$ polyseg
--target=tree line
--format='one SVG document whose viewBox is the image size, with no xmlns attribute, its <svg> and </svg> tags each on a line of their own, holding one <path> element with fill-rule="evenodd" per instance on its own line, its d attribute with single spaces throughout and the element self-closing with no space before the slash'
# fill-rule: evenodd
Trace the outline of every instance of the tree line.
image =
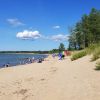
<svg viewBox="0 0 100 100">
<path fill-rule="evenodd" d="M 22 54 L 27 53 L 40 54 L 46 54 L 50 51 L 42 51 L 38 50 L 40 51 L 0 51 L 0 53 L 21 53 Z"/>
<path fill-rule="evenodd" d="M 78 21 L 75 25 L 75 26 L 70 28 L 70 34 L 69 38 L 68 42 L 69 40 L 69 45 L 68 49 L 71 50 L 83 49 L 87 47 L 92 44 L 95 44 L 100 42 L 100 10 L 98 10 L 94 8 L 93 7 L 88 15 L 86 14 L 85 14 L 80 18 L 82 19 Z"/>
<path fill-rule="evenodd" d="M 63 43 L 60 43 L 59 47 L 56 49 L 49 50 L 43 51 L 38 50 L 40 51 L 0 51 L 0 53 L 21 53 L 22 54 L 27 53 L 40 54 L 48 54 L 57 53 L 61 52 L 65 50 L 65 47 Z"/>
<path fill-rule="evenodd" d="M 58 48 L 57 49 L 53 49 L 49 51 L 50 54 L 55 53 L 60 53 L 64 51 L 65 49 L 65 47 L 63 43 L 60 43 Z"/>
</svg>

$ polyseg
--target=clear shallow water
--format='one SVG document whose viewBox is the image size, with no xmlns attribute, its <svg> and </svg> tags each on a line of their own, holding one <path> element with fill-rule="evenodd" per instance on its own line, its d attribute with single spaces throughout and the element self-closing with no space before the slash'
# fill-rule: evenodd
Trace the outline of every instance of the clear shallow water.
<svg viewBox="0 0 100 100">
<path fill-rule="evenodd" d="M 9 63 L 11 67 L 12 66 L 18 65 L 21 64 L 25 64 L 23 63 L 26 58 L 33 58 L 34 57 L 36 59 L 40 58 L 44 58 L 48 56 L 47 55 L 35 54 L 0 54 L 0 68 L 4 67 L 5 64 Z"/>
</svg>

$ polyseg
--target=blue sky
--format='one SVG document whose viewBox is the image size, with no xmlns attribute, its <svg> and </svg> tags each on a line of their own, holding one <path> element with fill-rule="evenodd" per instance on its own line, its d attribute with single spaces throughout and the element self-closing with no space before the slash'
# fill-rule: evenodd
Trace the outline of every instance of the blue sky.
<svg viewBox="0 0 100 100">
<path fill-rule="evenodd" d="M 58 47 L 61 42 L 65 44 L 65 45 L 67 49 L 68 44 L 67 40 L 67 36 L 69 35 L 68 27 L 73 26 L 76 22 L 80 20 L 80 19 L 83 14 L 87 14 L 90 12 L 91 8 L 95 7 L 96 9 L 100 9 L 100 1 L 98 0 L 0 0 L 0 51 L 13 50 L 50 50 L 54 48 L 58 48 Z"/>
</svg>

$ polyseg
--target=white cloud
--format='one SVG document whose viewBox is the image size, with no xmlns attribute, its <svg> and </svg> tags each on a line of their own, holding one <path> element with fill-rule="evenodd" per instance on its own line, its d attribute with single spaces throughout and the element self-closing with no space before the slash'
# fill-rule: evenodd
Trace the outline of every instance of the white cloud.
<svg viewBox="0 0 100 100">
<path fill-rule="evenodd" d="M 68 40 L 68 35 L 61 34 L 49 36 L 41 35 L 39 31 L 23 30 L 25 31 L 22 32 L 18 32 L 16 35 L 17 38 L 27 40 L 33 40 L 41 38 L 42 39 L 46 40 L 50 40 L 58 42 L 60 41 L 64 41 Z"/>
<path fill-rule="evenodd" d="M 52 40 L 57 41 L 64 41 L 68 39 L 68 35 L 59 34 L 57 35 L 53 35 L 51 38 Z"/>
<path fill-rule="evenodd" d="M 18 32 L 16 36 L 17 38 L 24 39 L 37 39 L 41 37 L 41 33 L 40 35 L 39 31 L 33 31 L 25 30 L 22 32 Z"/>
<path fill-rule="evenodd" d="M 12 18 L 14 19 L 7 19 L 7 22 L 13 26 L 17 27 L 15 26 L 21 26 L 26 25 L 20 21 L 16 18 Z"/>
<path fill-rule="evenodd" d="M 53 26 L 54 29 L 59 29 L 60 27 L 58 24 L 57 26 Z"/>
</svg>

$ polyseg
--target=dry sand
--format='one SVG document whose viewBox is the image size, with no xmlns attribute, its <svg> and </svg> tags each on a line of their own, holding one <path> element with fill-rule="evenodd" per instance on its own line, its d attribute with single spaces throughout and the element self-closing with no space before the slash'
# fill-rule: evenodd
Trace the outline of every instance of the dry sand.
<svg viewBox="0 0 100 100">
<path fill-rule="evenodd" d="M 68 56 L 65 60 L 60 61 L 56 58 L 54 59 L 50 57 L 49 58 L 48 60 L 43 62 L 44 63 L 37 63 L 25 65 L 18 66 L 16 67 L 4 68 L 0 69 L 0 100 L 100 100 L 100 72 L 94 70 L 95 66 L 95 62 L 90 62 L 90 56 L 87 56 L 72 62 Z"/>
</svg>

